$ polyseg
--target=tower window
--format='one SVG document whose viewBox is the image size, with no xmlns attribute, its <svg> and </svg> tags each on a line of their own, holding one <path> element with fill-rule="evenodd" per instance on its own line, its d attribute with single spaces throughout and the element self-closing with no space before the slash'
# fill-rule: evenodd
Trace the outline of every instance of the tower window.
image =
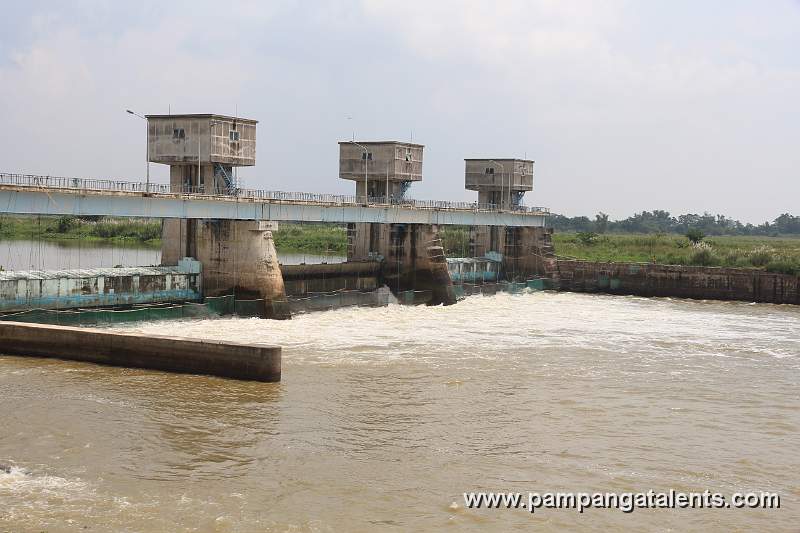
<svg viewBox="0 0 800 533">
<path fill-rule="evenodd" d="M 240 139 L 240 133 L 239 131 L 231 130 L 229 133 L 229 140 L 232 142 L 238 142 Z"/>
<path fill-rule="evenodd" d="M 362 152 L 361 158 L 363 159 L 361 160 L 372 160 L 373 158 L 373 154 L 370 152 Z"/>
<path fill-rule="evenodd" d="M 494 168 L 492 167 L 487 167 L 485 170 L 485 174 L 494 174 Z"/>
<path fill-rule="evenodd" d="M 173 131 L 173 139 L 185 139 L 185 132 L 184 128 L 174 128 Z"/>
</svg>

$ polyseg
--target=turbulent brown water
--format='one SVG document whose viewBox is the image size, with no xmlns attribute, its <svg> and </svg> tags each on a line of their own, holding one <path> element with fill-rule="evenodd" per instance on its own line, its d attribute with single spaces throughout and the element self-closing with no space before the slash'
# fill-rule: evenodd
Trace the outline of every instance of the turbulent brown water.
<svg viewBox="0 0 800 533">
<path fill-rule="evenodd" d="M 796 531 L 800 522 L 800 311 L 797 307 L 546 293 L 470 298 L 450 308 L 392 306 L 380 309 L 347 309 L 301 316 L 286 322 L 235 319 L 139 324 L 132 328 L 148 333 L 276 343 L 284 346 L 284 370 L 281 384 L 265 384 L 5 356 L 0 359 L 0 462 L 11 466 L 8 473 L 0 470 L 0 530 L 31 531 L 390 531 L 566 529 L 615 530 Z M 471 510 L 464 507 L 463 491 L 643 491 L 673 489 L 685 491 L 773 491 L 781 494 L 780 510 L 590 510 Z"/>
</svg>

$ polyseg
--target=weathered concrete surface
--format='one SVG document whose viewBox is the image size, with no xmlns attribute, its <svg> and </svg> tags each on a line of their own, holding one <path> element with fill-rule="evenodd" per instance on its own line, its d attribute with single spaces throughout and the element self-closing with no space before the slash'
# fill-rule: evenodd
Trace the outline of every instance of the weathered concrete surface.
<svg viewBox="0 0 800 533">
<path fill-rule="evenodd" d="M 363 291 L 373 291 L 380 287 L 381 263 L 377 261 L 361 261 L 355 262 L 320 264 L 281 265 L 281 269 L 287 296 L 301 296 L 313 293 L 327 293 L 352 290 Z"/>
<path fill-rule="evenodd" d="M 348 225 L 348 261 L 363 261 L 379 257 L 384 260 L 382 279 L 395 295 L 408 291 L 430 291 L 432 297 L 427 301 L 431 305 L 451 305 L 457 301 L 448 269 L 437 225 L 409 224 L 381 224 L 357 223 Z"/>
<path fill-rule="evenodd" d="M 203 374 L 237 379 L 273 382 L 281 380 L 281 348 L 276 346 L 200 340 L 162 336 L 146 336 L 81 328 L 0 321 L 0 354 L 46 357 L 118 366 L 151 369 L 182 373 Z"/>
<path fill-rule="evenodd" d="M 265 299 L 265 318 L 287 319 L 291 317 L 286 302 L 285 288 L 269 222 L 248 222 L 221 220 L 200 222 L 197 229 L 197 258 L 204 264 L 204 281 L 207 295 L 212 296 L 233 293 L 242 298 Z"/>
<path fill-rule="evenodd" d="M 506 279 L 510 281 L 523 281 L 535 277 L 550 275 L 555 266 L 556 258 L 551 240 L 553 228 L 534 228 L 506 227 L 503 257 L 503 268 Z"/>
<path fill-rule="evenodd" d="M 175 166 L 183 165 L 195 167 L 199 164 L 218 163 L 236 166 L 251 166 L 255 164 L 257 120 L 213 114 L 183 114 L 181 115 L 147 115 L 148 129 L 148 157 L 151 162 L 167 164 Z M 235 140 L 231 132 L 235 132 Z"/>
<path fill-rule="evenodd" d="M 558 260 L 552 275 L 555 286 L 561 290 L 581 292 L 600 292 L 646 296 L 676 297 L 698 299 L 732 300 L 784 304 L 800 304 L 800 277 L 751 269 L 667 265 L 640 263 L 612 263 Z"/>
<path fill-rule="evenodd" d="M 475 257 L 483 257 L 490 252 L 496 252 L 502 254 L 503 260 L 503 276 L 510 281 L 521 281 L 533 277 L 550 275 L 554 267 L 555 257 L 552 241 L 553 228 L 535 227 L 471 226 L 470 231 L 470 256 Z"/>
<path fill-rule="evenodd" d="M 35 271 L 0 271 L 0 312 L 26 311 L 32 309 L 61 309 L 187 301 L 200 299 L 202 293 L 200 263 L 189 260 L 179 261 L 179 266 L 159 267 L 137 267 Z"/>
<path fill-rule="evenodd" d="M 544 226 L 550 213 L 542 208 L 526 212 L 516 211 L 492 211 L 463 206 L 458 208 L 412 201 L 399 205 L 359 205 L 354 197 L 344 197 L 321 195 L 319 200 L 302 200 L 303 194 L 265 192 L 263 197 L 187 194 L 176 192 L 141 192 L 37 187 L 0 184 L 0 202 L 6 213 L 53 215 L 97 215 L 127 217 L 292 221 L 342 223 L 361 222 L 453 225 Z"/>
<path fill-rule="evenodd" d="M 264 299 L 264 314 L 265 318 L 287 319 L 291 317 L 287 303 L 284 283 L 271 231 L 274 224 L 264 221 L 206 220 L 177 220 L 165 224 L 162 245 L 162 264 L 172 264 L 179 256 L 192 256 L 202 263 L 204 295 L 212 297 L 233 294 L 240 299 Z"/>
</svg>

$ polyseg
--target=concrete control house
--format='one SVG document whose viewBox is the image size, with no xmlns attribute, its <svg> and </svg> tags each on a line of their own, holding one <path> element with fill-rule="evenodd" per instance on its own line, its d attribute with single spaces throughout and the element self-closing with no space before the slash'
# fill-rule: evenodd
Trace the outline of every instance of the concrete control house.
<svg viewBox="0 0 800 533">
<path fill-rule="evenodd" d="M 465 189 L 479 191 L 478 203 L 496 206 L 502 209 L 513 209 L 521 204 L 524 193 L 533 189 L 533 173 L 534 161 L 521 159 L 465 159 Z"/>
<path fill-rule="evenodd" d="M 145 115 L 148 122 L 148 158 L 150 162 L 170 165 L 170 183 L 172 190 L 213 194 L 226 194 L 237 187 L 232 173 L 234 167 L 255 165 L 256 145 L 256 120 L 212 114 L 184 114 L 180 115 Z"/>
<path fill-rule="evenodd" d="M 412 182 L 422 181 L 423 145 L 396 141 L 343 141 L 338 143 L 340 148 L 339 167 L 339 178 L 356 181 L 356 196 L 363 197 L 367 195 L 371 198 L 402 199 Z"/>
<path fill-rule="evenodd" d="M 273 318 L 289 318 L 285 290 L 271 232 L 275 225 L 267 221 L 251 220 L 169 218 L 164 220 L 162 234 L 162 265 L 175 265 L 184 258 L 194 258 L 202 264 L 204 296 L 236 295 L 240 299 L 264 300 L 264 315 Z M 233 194 L 238 187 L 233 172 L 234 167 L 255 165 L 256 147 L 256 120 L 213 114 L 186 114 L 182 115 L 145 115 L 148 122 L 148 161 L 170 165 L 170 190 L 175 191 L 221 195 Z"/>
</svg>

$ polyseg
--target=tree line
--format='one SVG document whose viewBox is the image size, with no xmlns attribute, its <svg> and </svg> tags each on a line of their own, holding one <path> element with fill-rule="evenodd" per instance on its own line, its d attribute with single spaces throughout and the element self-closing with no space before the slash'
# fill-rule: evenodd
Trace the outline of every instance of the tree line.
<svg viewBox="0 0 800 533">
<path fill-rule="evenodd" d="M 693 231 L 708 235 L 756 235 L 761 236 L 800 235 L 800 216 L 794 216 L 787 213 L 780 215 L 771 222 L 767 221 L 758 225 L 738 221 L 719 214 L 687 214 L 672 216 L 669 212 L 661 210 L 641 211 L 623 220 L 610 220 L 608 215 L 602 212 L 598 213 L 593 220 L 585 216 L 568 217 L 560 214 L 551 214 L 549 221 L 556 231 L 585 233 L 590 232 L 601 234 L 606 233 L 669 233 L 686 234 Z"/>
</svg>

